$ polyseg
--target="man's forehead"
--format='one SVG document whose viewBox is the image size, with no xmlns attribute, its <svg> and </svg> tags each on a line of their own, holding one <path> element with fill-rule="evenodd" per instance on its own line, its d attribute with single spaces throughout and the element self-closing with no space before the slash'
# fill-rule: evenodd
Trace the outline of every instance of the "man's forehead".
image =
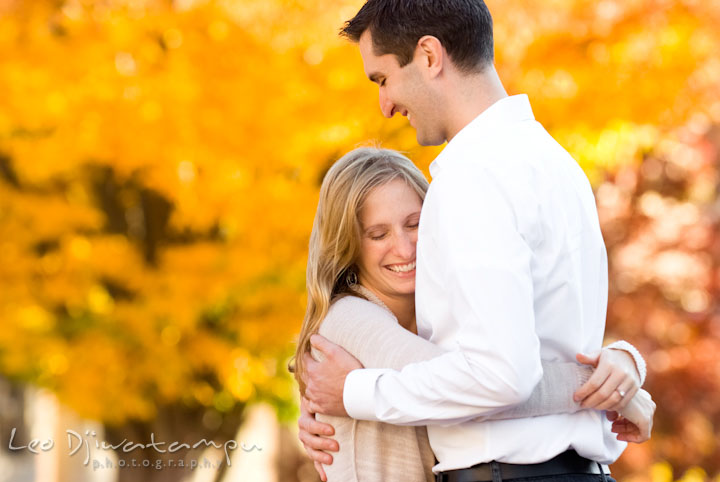
<svg viewBox="0 0 720 482">
<path fill-rule="evenodd" d="M 358 41 L 358 45 L 363 62 L 367 64 L 369 60 L 370 62 L 376 56 L 373 50 L 372 39 L 368 30 L 366 30 L 361 36 Z"/>
<path fill-rule="evenodd" d="M 363 63 L 366 76 L 375 82 L 378 77 L 386 74 L 385 70 L 390 69 L 395 58 L 392 54 L 378 55 L 375 53 L 371 35 L 368 29 L 359 38 L 358 44 Z"/>
<path fill-rule="evenodd" d="M 362 51 L 363 50 L 367 50 L 372 51 L 372 37 L 369 27 L 361 34 L 358 40 L 358 43 Z"/>
<path fill-rule="evenodd" d="M 358 44 L 366 76 L 372 80 L 372 77 L 377 69 L 376 57 L 374 54 L 372 47 L 372 42 L 369 31 L 365 31 L 361 36 L 358 42 Z"/>
</svg>

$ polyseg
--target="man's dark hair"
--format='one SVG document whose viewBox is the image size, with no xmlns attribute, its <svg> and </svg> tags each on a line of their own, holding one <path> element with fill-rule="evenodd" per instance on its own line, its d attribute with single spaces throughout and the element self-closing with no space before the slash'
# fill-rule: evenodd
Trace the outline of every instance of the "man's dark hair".
<svg viewBox="0 0 720 482">
<path fill-rule="evenodd" d="M 400 65 L 405 66 L 412 61 L 418 40 L 425 35 L 432 35 L 439 39 L 455 66 L 465 72 L 477 72 L 494 61 L 492 17 L 483 0 L 368 0 L 354 17 L 346 22 L 339 34 L 354 42 L 358 42 L 361 35 L 368 29 L 372 36 L 374 53 L 378 55 L 391 54 L 395 55 Z"/>
</svg>

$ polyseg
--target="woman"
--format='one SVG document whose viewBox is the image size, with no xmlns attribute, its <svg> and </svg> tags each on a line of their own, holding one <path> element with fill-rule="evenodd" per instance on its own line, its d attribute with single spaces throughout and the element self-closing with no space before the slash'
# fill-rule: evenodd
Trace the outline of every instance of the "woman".
<svg viewBox="0 0 720 482">
<path fill-rule="evenodd" d="M 302 374 L 305 369 L 302 355 L 310 350 L 309 337 L 318 332 L 354 355 L 367 368 L 379 367 L 400 369 L 407 364 L 440 356 L 445 350 L 415 335 L 415 248 L 422 204 L 428 184 L 419 170 L 404 156 L 389 150 L 362 148 L 350 152 L 333 165 L 324 179 L 310 241 L 307 275 L 308 304 L 295 358 L 297 379 L 303 392 Z M 434 459 L 424 427 L 400 426 L 319 415 L 317 419 L 333 426 L 340 449 L 331 465 L 324 466 L 328 481 L 379 480 L 431 481 Z M 486 418 L 515 418 L 576 411 L 580 409 L 571 396 L 590 376 L 592 369 L 571 363 L 543 363 L 544 377 L 526 403 Z M 625 415 L 639 421 L 652 403 L 645 391 L 640 391 L 631 400 Z M 628 379 L 620 384 L 618 390 L 629 391 L 634 382 Z"/>
</svg>

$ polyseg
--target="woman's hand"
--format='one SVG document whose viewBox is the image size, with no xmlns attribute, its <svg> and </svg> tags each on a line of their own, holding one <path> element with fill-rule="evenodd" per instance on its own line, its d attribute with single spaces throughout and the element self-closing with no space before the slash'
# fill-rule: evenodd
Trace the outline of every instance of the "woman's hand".
<svg viewBox="0 0 720 482">
<path fill-rule="evenodd" d="M 604 410 L 620 412 L 628 405 L 640 388 L 640 377 L 633 358 L 627 351 L 610 348 L 604 348 L 599 355 L 593 356 L 578 354 L 576 358 L 582 364 L 589 365 L 595 368 L 594 373 L 586 383 L 575 392 L 574 400 L 581 403 L 581 408 L 588 409 Z"/>
<path fill-rule="evenodd" d="M 628 442 L 641 443 L 650 438 L 653 424 L 653 417 L 656 409 L 656 405 L 652 399 L 649 393 L 644 390 L 640 389 L 627 405 L 620 413 L 612 411 L 607 412 L 607 416 L 609 420 L 613 421 L 612 431 L 618 435 L 616 439 Z"/>
<path fill-rule="evenodd" d="M 309 457 L 313 460 L 315 468 L 318 474 L 323 482 L 327 481 L 327 477 L 323 469 L 323 465 L 331 465 L 333 461 L 333 457 L 324 451 L 332 451 L 337 452 L 339 448 L 338 442 L 333 439 L 325 437 L 334 435 L 334 429 L 331 425 L 317 421 L 314 413 L 310 412 L 307 399 L 302 396 L 300 408 L 301 415 L 298 421 L 298 438 L 303 445 Z"/>
</svg>

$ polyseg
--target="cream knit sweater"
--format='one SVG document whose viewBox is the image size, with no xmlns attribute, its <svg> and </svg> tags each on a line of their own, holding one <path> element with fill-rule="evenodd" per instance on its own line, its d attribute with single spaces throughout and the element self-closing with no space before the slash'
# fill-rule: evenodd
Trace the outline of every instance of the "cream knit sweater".
<svg viewBox="0 0 720 482">
<path fill-rule="evenodd" d="M 333 425 L 340 450 L 333 454 L 333 464 L 324 467 L 329 482 L 417 482 L 434 480 L 432 469 L 435 461 L 424 426 L 400 426 L 317 414 L 317 419 Z M 352 353 L 366 368 L 390 368 L 399 370 L 408 364 L 433 358 L 443 354 L 445 350 L 404 329 L 389 309 L 370 291 L 358 285 L 357 290 L 358 296 L 345 296 L 334 301 L 318 333 Z M 537 416 L 553 413 L 570 413 L 580 410 L 579 405 L 573 402 L 572 395 L 591 375 L 592 369 L 574 363 L 554 362 L 543 362 L 544 375 L 529 399 L 525 403 L 485 417 L 487 419 L 501 419 Z M 322 359 L 321 353 L 313 351 L 315 359 Z"/>
</svg>

